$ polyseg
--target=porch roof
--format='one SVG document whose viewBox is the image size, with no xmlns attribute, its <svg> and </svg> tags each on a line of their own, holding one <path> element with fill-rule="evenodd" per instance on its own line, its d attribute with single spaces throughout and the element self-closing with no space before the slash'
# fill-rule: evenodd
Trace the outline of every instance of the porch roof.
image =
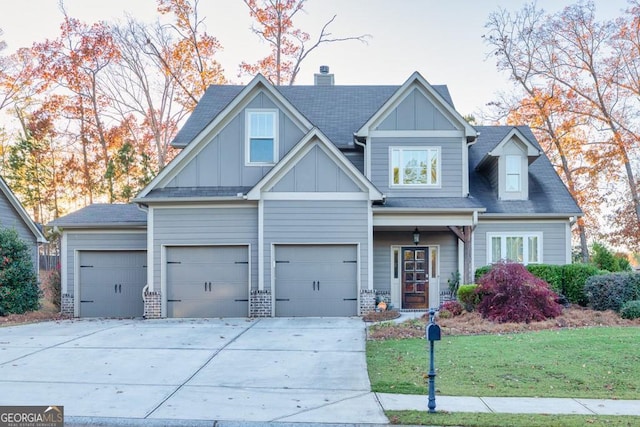
<svg viewBox="0 0 640 427">
<path fill-rule="evenodd" d="M 448 212 L 453 211 L 484 212 L 485 208 L 478 200 L 472 197 L 423 197 L 419 198 L 413 197 L 392 197 L 385 200 L 384 204 L 380 205 L 375 205 L 373 209 L 382 211 L 387 210 L 408 210 L 417 209 L 415 210 L 443 211 Z"/>
</svg>

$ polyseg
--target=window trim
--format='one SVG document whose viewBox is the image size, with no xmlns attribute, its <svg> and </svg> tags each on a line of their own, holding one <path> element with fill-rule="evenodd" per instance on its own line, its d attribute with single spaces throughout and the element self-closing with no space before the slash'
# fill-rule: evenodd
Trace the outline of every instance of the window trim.
<svg viewBox="0 0 640 427">
<path fill-rule="evenodd" d="M 389 166 L 388 170 L 389 174 L 389 186 L 395 188 L 442 188 L 442 166 L 441 168 L 442 160 L 442 153 L 441 146 L 429 146 L 422 145 L 418 146 L 390 146 L 388 156 L 389 162 Z M 398 150 L 400 157 L 400 163 L 402 163 L 402 153 L 405 151 L 425 151 L 428 153 L 435 151 L 437 160 L 436 171 L 437 182 L 434 184 L 414 184 L 394 183 L 393 152 Z M 429 176 L 431 169 L 429 164 L 427 174 Z M 400 172 L 403 168 L 399 168 Z"/>
<path fill-rule="evenodd" d="M 523 175 L 522 170 L 522 156 L 518 155 L 511 154 L 509 155 L 505 155 L 505 192 L 514 193 L 518 193 L 522 192 L 522 179 Z M 509 176 L 516 176 L 516 173 L 510 173 L 509 166 L 509 159 L 516 159 L 518 165 L 517 170 L 518 184 L 518 188 L 514 190 L 510 190 L 508 187 Z"/>
<path fill-rule="evenodd" d="M 245 166 L 256 166 L 260 167 L 267 166 L 273 166 L 278 162 L 279 144 L 279 110 L 272 108 L 247 108 L 245 111 L 245 142 L 244 146 L 245 150 Z M 270 113 L 273 119 L 273 162 L 252 162 L 250 149 L 251 145 L 250 122 L 251 124 L 250 116 L 255 113 Z"/>
<path fill-rule="evenodd" d="M 486 235 L 486 256 L 487 266 L 499 261 L 506 260 L 506 242 L 507 238 L 523 238 L 523 261 L 521 264 L 525 265 L 532 264 L 543 264 L 543 232 L 488 232 Z M 501 258 L 498 260 L 492 260 L 493 250 L 492 242 L 494 237 L 499 237 L 501 240 Z M 537 258 L 536 262 L 530 261 L 529 246 L 529 238 L 536 237 L 537 239 Z"/>
</svg>

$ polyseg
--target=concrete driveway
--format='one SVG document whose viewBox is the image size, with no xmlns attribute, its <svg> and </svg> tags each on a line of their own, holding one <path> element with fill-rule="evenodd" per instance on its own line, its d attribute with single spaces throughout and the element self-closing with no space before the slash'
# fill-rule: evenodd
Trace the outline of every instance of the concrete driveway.
<svg viewBox="0 0 640 427">
<path fill-rule="evenodd" d="M 256 421 L 347 423 L 386 423 L 387 419 L 370 387 L 366 368 L 364 323 L 359 318 L 306 318 L 284 319 L 113 320 L 73 320 L 0 328 L 0 405 L 64 405 L 66 419 L 113 418 L 159 420 Z"/>
</svg>

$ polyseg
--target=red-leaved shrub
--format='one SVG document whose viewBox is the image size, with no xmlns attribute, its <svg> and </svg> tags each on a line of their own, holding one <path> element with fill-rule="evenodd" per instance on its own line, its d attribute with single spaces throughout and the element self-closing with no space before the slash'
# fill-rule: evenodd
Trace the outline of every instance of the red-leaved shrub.
<svg viewBox="0 0 640 427">
<path fill-rule="evenodd" d="M 451 300 L 443 303 L 440 308 L 440 315 L 445 318 L 455 317 L 461 315 L 463 311 L 463 306 L 456 300 Z"/>
<path fill-rule="evenodd" d="M 499 323 L 512 322 L 524 322 L 539 321 L 549 318 L 553 318 L 561 314 L 562 306 L 556 302 L 557 294 L 551 290 L 546 282 L 530 273 L 523 265 L 509 262 L 500 262 L 493 265 L 492 269 L 478 281 L 477 291 L 481 299 L 477 309 L 483 317 Z"/>
</svg>

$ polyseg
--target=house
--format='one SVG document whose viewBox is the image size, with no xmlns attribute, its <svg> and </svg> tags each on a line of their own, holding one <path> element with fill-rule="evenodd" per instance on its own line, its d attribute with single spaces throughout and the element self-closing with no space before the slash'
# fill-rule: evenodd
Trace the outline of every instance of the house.
<svg viewBox="0 0 640 427">
<path fill-rule="evenodd" d="M 380 298 L 401 309 L 421 309 L 438 306 L 452 274 L 459 272 L 471 283 L 474 268 L 506 258 L 525 263 L 570 263 L 571 224 L 582 213 L 527 127 L 471 126 L 455 109 L 447 87 L 431 85 L 416 71 L 402 86 L 338 86 L 325 68 L 312 86 L 273 86 L 260 74 L 245 86 L 211 86 L 171 144 L 182 151 L 134 200 L 135 205 L 93 205 L 51 223 L 64 229 L 62 244 L 63 291 L 67 309 L 77 316 L 213 317 L 248 316 L 352 316 L 372 311 Z"/>
<path fill-rule="evenodd" d="M 4 179 L 0 176 L 0 227 L 5 228 L 11 228 L 16 230 L 19 236 L 31 249 L 32 260 L 36 276 L 39 277 L 39 245 L 48 243 L 39 226 L 33 221 L 7 184 Z"/>
</svg>

